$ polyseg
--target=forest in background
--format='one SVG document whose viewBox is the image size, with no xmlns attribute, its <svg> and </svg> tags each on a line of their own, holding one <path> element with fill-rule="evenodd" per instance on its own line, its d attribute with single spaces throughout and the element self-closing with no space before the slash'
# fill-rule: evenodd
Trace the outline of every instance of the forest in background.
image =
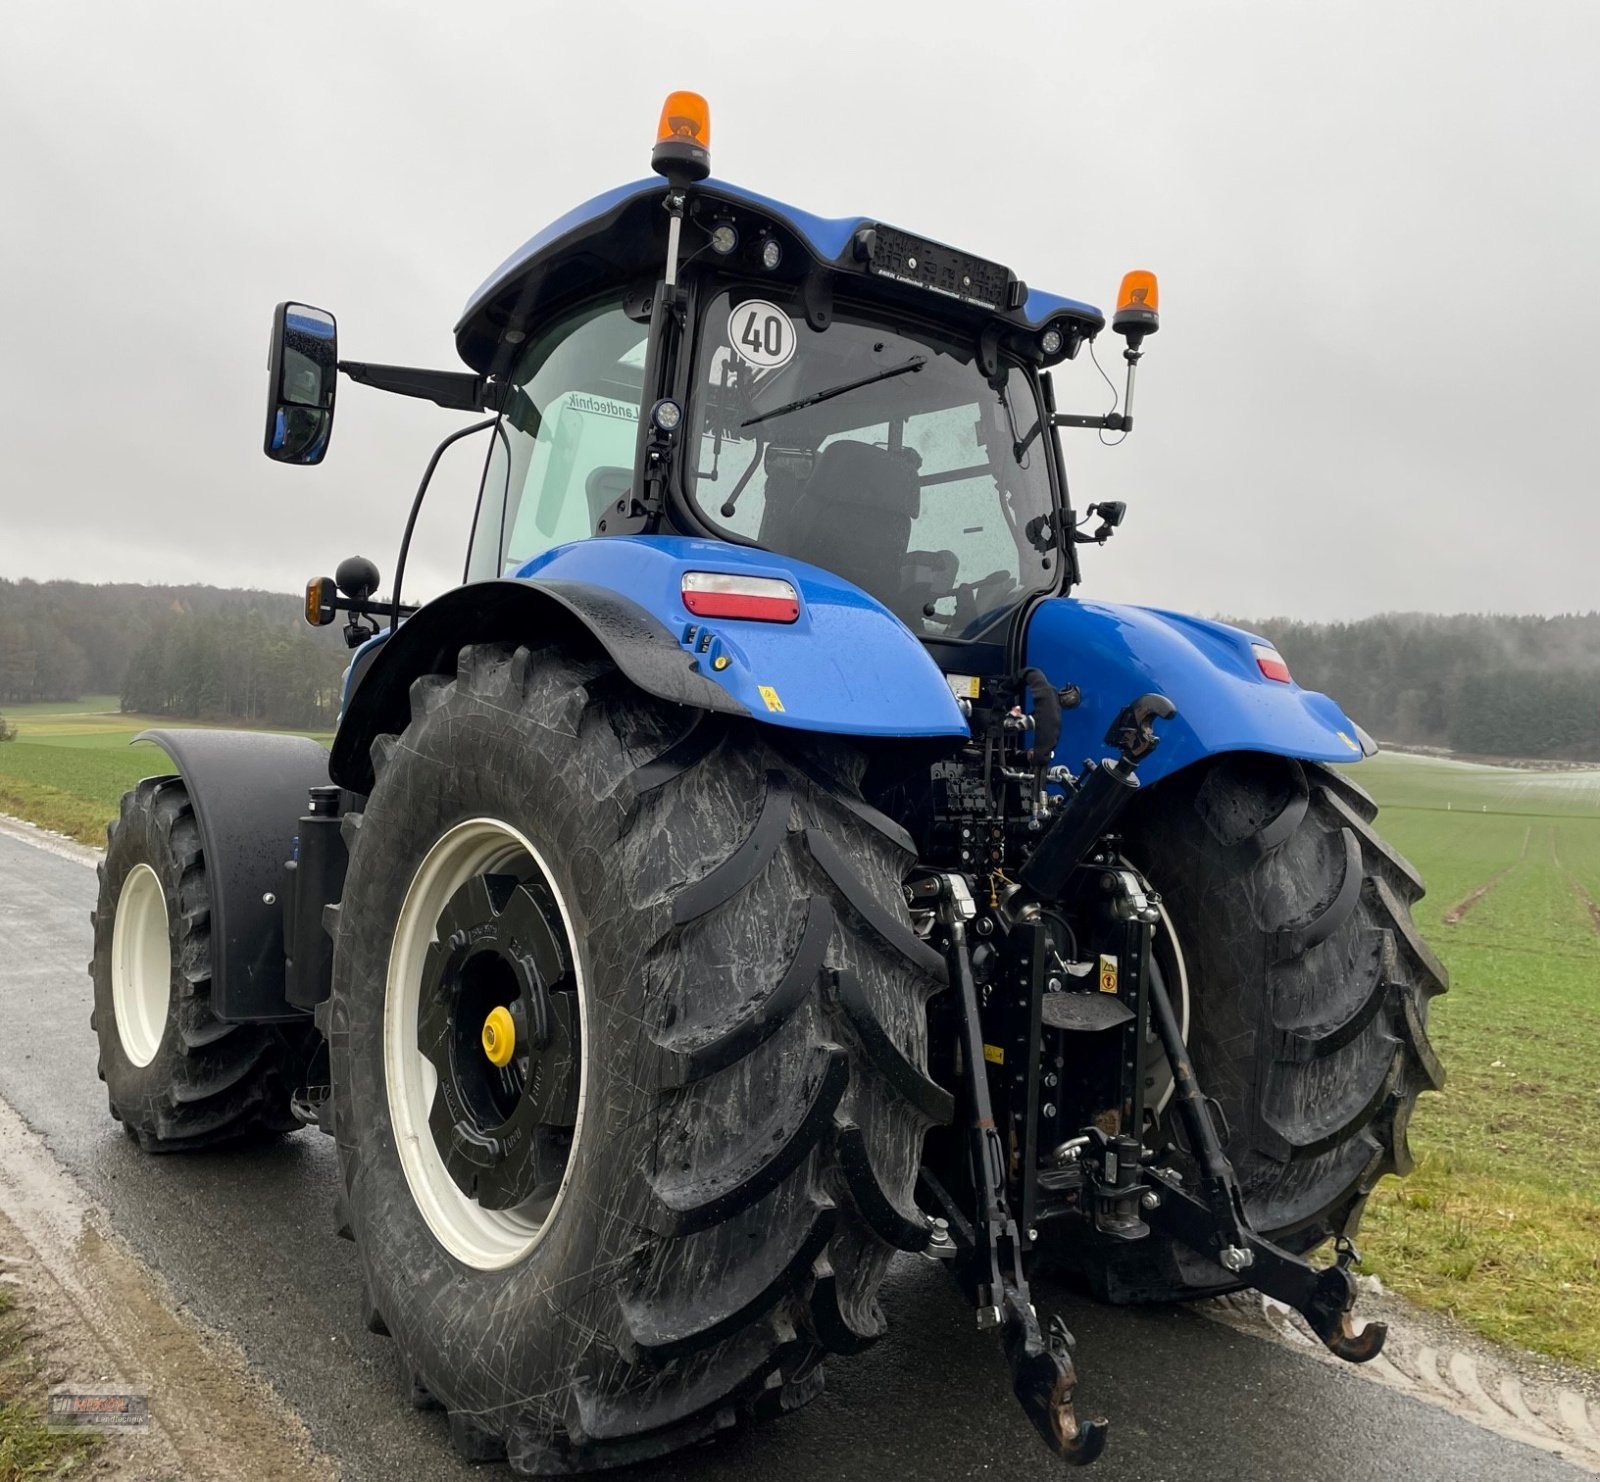
<svg viewBox="0 0 1600 1482">
<path fill-rule="evenodd" d="M 1282 618 L 1240 623 L 1273 639 L 1299 685 L 1331 694 L 1350 716 L 1381 741 L 1403 745 L 1435 746 L 1473 755 L 1600 761 L 1600 612 L 1555 616 L 1388 614 L 1348 623 L 1306 623 Z"/>
<path fill-rule="evenodd" d="M 185 718 L 325 729 L 334 722 L 346 652 L 336 627 L 313 631 L 302 622 L 299 596 L 217 587 L 0 581 L 0 711 L 7 702 L 70 701 L 84 695 L 117 694 L 124 710 Z M 1300 685 L 1332 694 L 1355 720 L 1386 743 L 1440 747 L 1468 754 L 1600 761 L 1600 612 L 1547 618 L 1529 616 L 1388 614 L 1346 623 L 1308 623 L 1286 618 L 1232 620 L 1275 641 Z"/>
<path fill-rule="evenodd" d="M 116 695 L 125 711 L 185 718 L 330 730 L 337 715 L 342 673 L 348 657 L 337 627 L 313 631 L 302 621 L 299 597 L 261 591 L 209 587 L 0 580 L 0 712 L 8 702 L 71 701 L 86 695 Z"/>
</svg>

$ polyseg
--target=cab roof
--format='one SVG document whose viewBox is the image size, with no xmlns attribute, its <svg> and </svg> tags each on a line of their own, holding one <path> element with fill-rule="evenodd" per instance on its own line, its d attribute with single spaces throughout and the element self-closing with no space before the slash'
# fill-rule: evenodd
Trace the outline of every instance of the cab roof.
<svg viewBox="0 0 1600 1482">
<path fill-rule="evenodd" d="M 1104 326 L 1104 316 L 1094 305 L 1029 288 L 1007 270 L 925 239 L 915 239 L 866 217 L 822 218 L 733 184 L 709 179 L 688 188 L 684 259 L 703 247 L 687 227 L 697 221 L 706 232 L 714 222 L 731 221 L 744 243 L 777 239 L 781 251 L 780 266 L 768 273 L 751 263 L 751 273 L 792 283 L 823 267 L 870 282 L 886 297 L 912 303 L 935 299 L 943 315 L 1040 332 L 1052 322 L 1063 331 L 1066 358 Z M 667 232 L 666 182 L 653 175 L 598 195 L 553 221 L 505 260 L 469 298 L 455 329 L 459 354 L 474 369 L 491 375 L 499 371 L 525 337 L 530 323 L 607 287 L 657 274 L 664 257 Z M 1004 279 L 1003 302 L 982 302 L 935 290 L 867 261 L 878 233 L 902 248 L 905 241 L 926 244 L 926 256 L 971 263 Z"/>
</svg>

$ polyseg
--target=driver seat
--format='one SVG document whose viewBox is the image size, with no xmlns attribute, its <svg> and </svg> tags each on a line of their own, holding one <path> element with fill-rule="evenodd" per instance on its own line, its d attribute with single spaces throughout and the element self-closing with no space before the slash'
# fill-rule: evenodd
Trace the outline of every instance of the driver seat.
<svg viewBox="0 0 1600 1482">
<path fill-rule="evenodd" d="M 810 477 L 795 498 L 790 516 L 771 544 L 785 553 L 833 572 L 892 606 L 899 595 L 913 520 L 920 511 L 920 489 L 913 466 L 906 458 L 868 443 L 841 440 L 824 448 Z"/>
</svg>

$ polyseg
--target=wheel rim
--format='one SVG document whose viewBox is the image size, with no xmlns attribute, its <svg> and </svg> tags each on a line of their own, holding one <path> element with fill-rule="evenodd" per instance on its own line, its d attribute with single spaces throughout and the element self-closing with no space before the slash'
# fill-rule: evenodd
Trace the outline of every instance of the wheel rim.
<svg viewBox="0 0 1600 1482">
<path fill-rule="evenodd" d="M 478 1270 L 500 1269 L 526 1257 L 548 1230 L 565 1193 L 582 1126 L 586 1071 L 586 991 L 571 913 L 544 858 L 524 834 L 503 821 L 481 816 L 456 825 L 435 842 L 415 872 L 397 921 L 387 974 L 383 1034 L 385 1081 L 398 1155 L 414 1201 L 436 1239 L 454 1258 Z"/>
<path fill-rule="evenodd" d="M 123 1052 L 136 1067 L 149 1066 L 159 1050 L 167 1022 L 171 993 L 171 954 L 169 921 L 164 888 L 151 866 L 142 863 L 134 866 L 125 878 L 115 909 L 111 963 L 113 1015 Z"/>
</svg>

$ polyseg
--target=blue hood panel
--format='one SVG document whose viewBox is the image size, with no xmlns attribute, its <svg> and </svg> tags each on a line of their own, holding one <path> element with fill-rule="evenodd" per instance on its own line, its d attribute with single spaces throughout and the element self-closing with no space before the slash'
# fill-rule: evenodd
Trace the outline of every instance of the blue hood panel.
<svg viewBox="0 0 1600 1482">
<path fill-rule="evenodd" d="M 804 562 L 724 542 L 673 536 L 620 536 L 580 541 L 548 550 L 513 573 L 519 579 L 581 584 L 620 593 L 654 617 L 683 647 L 685 664 L 722 688 L 756 719 L 781 727 L 854 736 L 967 738 L 969 731 L 946 680 L 919 641 L 887 608 L 845 580 Z M 682 605 L 681 584 L 685 571 L 705 571 L 780 578 L 793 584 L 800 596 L 800 616 L 793 624 L 695 617 Z M 731 661 L 722 670 L 714 668 L 719 655 Z"/>
<path fill-rule="evenodd" d="M 1027 662 L 1041 669 L 1057 687 L 1072 682 L 1083 690 L 1083 704 L 1063 714 L 1063 734 L 1053 760 L 1076 772 L 1086 758 L 1106 755 L 1104 735 L 1120 709 L 1143 692 L 1160 691 L 1175 703 L 1178 713 L 1174 720 L 1156 723 L 1161 744 L 1139 770 L 1147 785 L 1211 754 L 1247 750 L 1327 762 L 1358 762 L 1363 756 L 1356 725 L 1325 695 L 1266 678 L 1260 672 L 1250 644 L 1269 641 L 1227 625 L 1164 610 L 1055 597 L 1040 605 L 1028 630 Z"/>
</svg>

